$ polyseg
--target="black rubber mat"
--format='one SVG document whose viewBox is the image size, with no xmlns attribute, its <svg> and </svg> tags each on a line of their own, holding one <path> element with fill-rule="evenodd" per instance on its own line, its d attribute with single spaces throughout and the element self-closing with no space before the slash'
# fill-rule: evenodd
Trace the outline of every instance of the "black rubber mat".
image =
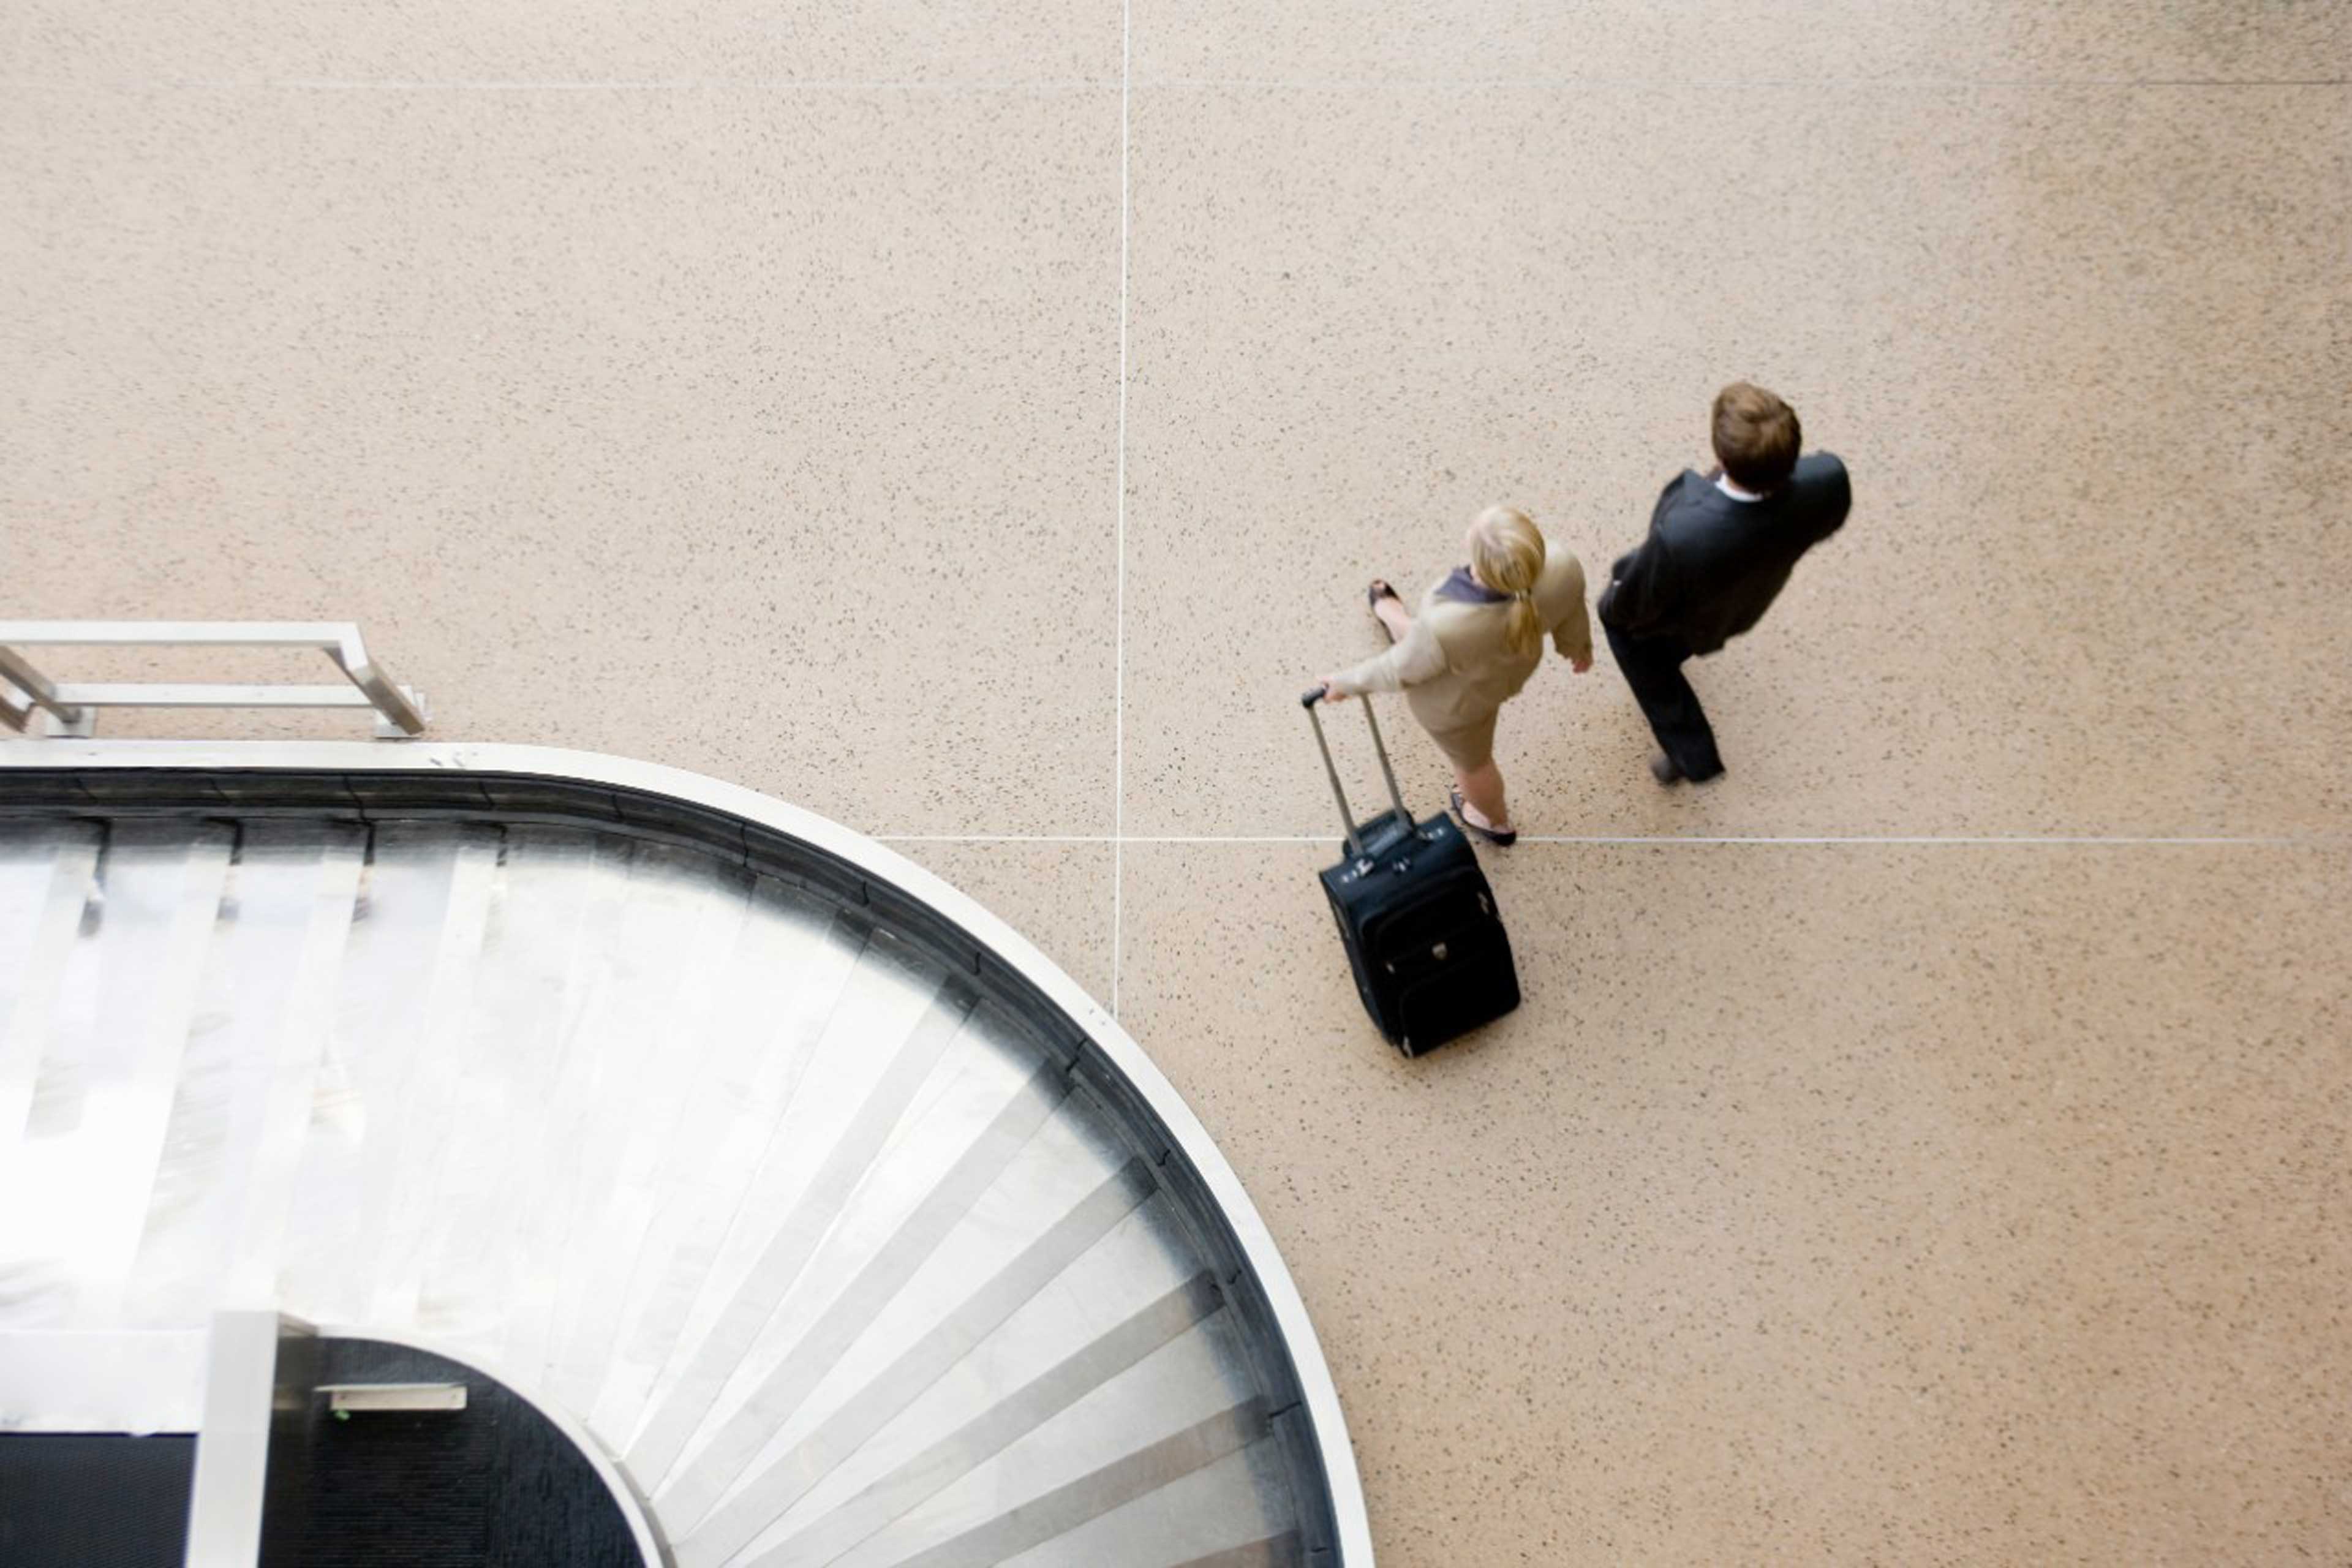
<svg viewBox="0 0 2352 1568">
<path fill-rule="evenodd" d="M 330 1416 L 324 1398 L 274 1429 L 261 1564 L 278 1568 L 645 1568 L 622 1513 L 584 1455 L 534 1408 L 494 1381 L 440 1357 L 372 1341 L 330 1340 L 317 1344 L 319 1383 L 464 1383 L 469 1403 L 464 1412 Z M 0 1435 L 0 1568 L 179 1568 L 184 1557 L 195 1439 L 187 1436 Z"/>
<path fill-rule="evenodd" d="M 185 1436 L 0 1434 L 0 1563 L 9 1568 L 178 1568 L 183 1562 L 195 1439 Z"/>
<path fill-rule="evenodd" d="M 318 1403 L 307 1426 L 303 1453 L 284 1457 L 308 1469 L 297 1499 L 272 1481 L 273 1513 L 265 1531 L 263 1568 L 478 1568 L 481 1565 L 575 1565 L 579 1568 L 643 1568 L 623 1516 L 583 1454 L 531 1406 L 487 1377 L 443 1358 L 377 1342 L 335 1339 L 321 1343 L 320 1383 L 463 1382 L 469 1392 L 463 1413 L 365 1414 L 337 1421 Z"/>
</svg>

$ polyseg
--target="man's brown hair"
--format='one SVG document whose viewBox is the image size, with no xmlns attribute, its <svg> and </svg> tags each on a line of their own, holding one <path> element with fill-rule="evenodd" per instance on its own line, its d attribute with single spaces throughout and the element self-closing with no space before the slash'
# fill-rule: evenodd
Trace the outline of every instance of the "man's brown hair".
<svg viewBox="0 0 2352 1568">
<path fill-rule="evenodd" d="M 1801 427 L 1796 412 L 1778 395 L 1746 382 L 1736 382 L 1723 388 L 1713 404 L 1711 445 L 1727 476 L 1742 489 L 1760 494 L 1778 488 L 1791 473 L 1801 449 Z"/>
</svg>

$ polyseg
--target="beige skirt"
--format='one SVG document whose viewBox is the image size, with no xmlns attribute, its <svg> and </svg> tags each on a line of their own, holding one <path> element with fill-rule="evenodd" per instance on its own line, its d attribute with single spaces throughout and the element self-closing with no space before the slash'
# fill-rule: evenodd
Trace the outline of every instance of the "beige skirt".
<svg viewBox="0 0 2352 1568">
<path fill-rule="evenodd" d="M 1490 714 L 1483 720 L 1443 730 L 1423 726 L 1432 740 L 1456 769 L 1465 772 L 1476 771 L 1493 762 L 1493 748 L 1497 715 Z"/>
</svg>

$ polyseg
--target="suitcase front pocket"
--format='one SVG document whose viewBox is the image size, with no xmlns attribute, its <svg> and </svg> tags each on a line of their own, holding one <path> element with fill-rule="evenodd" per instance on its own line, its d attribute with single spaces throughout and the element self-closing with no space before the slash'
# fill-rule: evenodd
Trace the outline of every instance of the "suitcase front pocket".
<svg viewBox="0 0 2352 1568">
<path fill-rule="evenodd" d="M 1398 1045 L 1407 1057 L 1416 1057 L 1514 1010 L 1521 1001 L 1514 963 L 1506 937 L 1498 924 L 1488 926 L 1475 942 L 1450 948 L 1449 957 L 1404 985 L 1399 1002 L 1400 1027 Z"/>
<path fill-rule="evenodd" d="M 1500 923 L 1489 913 L 1478 913 L 1465 921 L 1459 909 L 1450 911 L 1455 919 L 1441 929 L 1416 931 L 1392 928 L 1382 932 L 1381 966 L 1402 985 L 1412 986 L 1472 963 L 1497 946 L 1508 947 Z"/>
<path fill-rule="evenodd" d="M 1481 925 L 1499 924 L 1493 899 L 1483 876 L 1475 871 L 1454 875 L 1437 886 L 1417 889 L 1410 901 L 1391 909 L 1374 922 L 1367 922 L 1362 938 L 1370 953 L 1384 963 L 1432 949 Z"/>
</svg>

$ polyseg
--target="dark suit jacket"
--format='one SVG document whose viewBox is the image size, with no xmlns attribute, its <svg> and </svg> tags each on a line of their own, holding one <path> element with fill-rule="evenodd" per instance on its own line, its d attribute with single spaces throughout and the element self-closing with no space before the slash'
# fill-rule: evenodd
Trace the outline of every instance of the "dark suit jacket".
<svg viewBox="0 0 2352 1568">
<path fill-rule="evenodd" d="M 1710 478 L 1687 469 L 1666 485 L 1654 511 L 1649 535 L 1639 548 L 1616 561 L 1598 607 L 1602 625 L 1625 636 L 1672 638 L 1686 644 L 1694 654 L 1709 654 L 1756 625 L 1807 551 L 1843 525 L 1852 502 L 1848 477 L 1841 459 L 1824 451 L 1801 458 L 1787 483 L 1758 501 L 1741 501 L 1723 494 Z"/>
</svg>

